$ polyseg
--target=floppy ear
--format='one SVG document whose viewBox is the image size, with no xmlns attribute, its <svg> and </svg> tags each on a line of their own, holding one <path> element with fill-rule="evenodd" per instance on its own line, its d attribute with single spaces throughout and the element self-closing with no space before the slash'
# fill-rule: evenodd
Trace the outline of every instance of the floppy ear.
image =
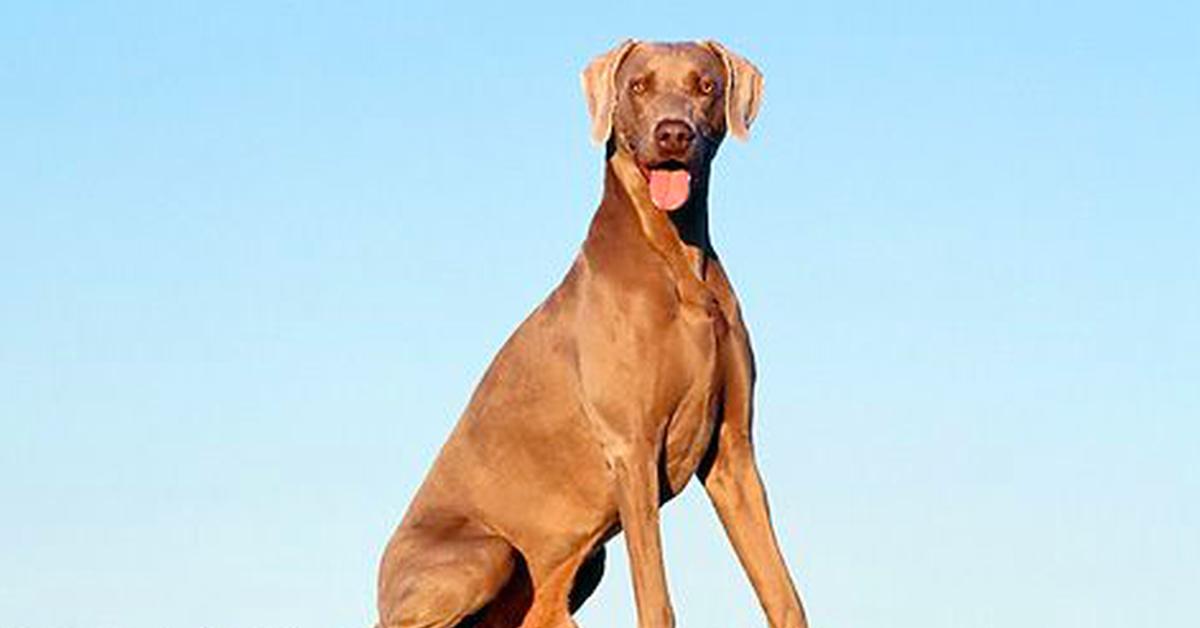
<svg viewBox="0 0 1200 628">
<path fill-rule="evenodd" d="M 591 122 L 591 140 L 599 145 L 606 142 L 611 132 L 613 111 L 615 107 L 616 93 L 615 76 L 620 63 L 636 44 L 635 40 L 627 39 L 613 49 L 597 57 L 586 67 L 581 76 L 583 89 Z"/>
<path fill-rule="evenodd" d="M 748 139 L 749 128 L 757 115 L 762 97 L 764 80 L 760 71 L 750 62 L 736 53 L 731 52 L 718 42 L 708 40 L 707 45 L 721 58 L 725 66 L 727 78 L 725 108 L 727 127 L 730 133 L 736 138 L 743 140 Z"/>
</svg>

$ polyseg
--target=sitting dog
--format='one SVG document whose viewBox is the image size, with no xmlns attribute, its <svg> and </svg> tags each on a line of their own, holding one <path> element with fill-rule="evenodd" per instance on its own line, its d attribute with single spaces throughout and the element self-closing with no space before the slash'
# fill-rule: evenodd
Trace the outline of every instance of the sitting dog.
<svg viewBox="0 0 1200 628">
<path fill-rule="evenodd" d="M 737 299 L 709 238 L 707 202 L 712 160 L 726 132 L 744 140 L 761 103 L 763 79 L 754 65 L 716 42 L 659 44 L 626 41 L 589 64 L 582 75 L 593 139 L 606 147 L 604 192 L 581 251 L 562 282 L 518 328 L 494 359 L 384 552 L 378 580 L 378 606 L 382 628 L 440 628 L 457 626 L 567 628 L 575 625 L 570 616 L 596 588 L 603 570 L 605 541 L 625 531 L 640 628 L 673 627 L 660 540 L 659 508 L 697 475 L 702 481 L 773 628 L 805 628 L 805 613 L 775 539 L 751 442 L 753 356 Z"/>
</svg>

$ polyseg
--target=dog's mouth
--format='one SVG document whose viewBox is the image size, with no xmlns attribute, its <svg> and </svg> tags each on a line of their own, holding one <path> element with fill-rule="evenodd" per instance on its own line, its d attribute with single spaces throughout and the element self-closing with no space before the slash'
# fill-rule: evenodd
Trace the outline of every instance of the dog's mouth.
<svg viewBox="0 0 1200 628">
<path fill-rule="evenodd" d="M 684 163 L 676 160 L 669 160 L 652 165 L 640 167 L 642 173 L 648 181 L 651 199 L 654 205 L 662 211 L 674 211 L 685 204 L 690 194 L 691 175 Z"/>
</svg>

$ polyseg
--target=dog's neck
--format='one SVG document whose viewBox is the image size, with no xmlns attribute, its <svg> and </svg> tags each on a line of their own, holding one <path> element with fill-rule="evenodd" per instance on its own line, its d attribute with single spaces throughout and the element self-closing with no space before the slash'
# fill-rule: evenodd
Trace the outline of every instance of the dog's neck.
<svg viewBox="0 0 1200 628">
<path fill-rule="evenodd" d="M 616 194 L 625 197 L 636 214 L 643 234 L 674 270 L 704 281 L 708 260 L 717 258 L 709 237 L 707 204 L 708 186 L 708 168 L 697 176 L 688 200 L 682 207 L 669 212 L 658 209 L 651 200 L 649 185 L 632 156 L 620 149 L 610 152 L 606 167 L 605 200 Z"/>
<path fill-rule="evenodd" d="M 675 227 L 680 239 L 687 245 L 695 248 L 707 258 L 716 258 L 716 253 L 712 246 L 709 234 L 708 209 L 708 191 L 710 167 L 706 164 L 702 171 L 698 172 L 691 182 L 692 190 L 686 203 L 677 209 L 666 213 Z"/>
</svg>

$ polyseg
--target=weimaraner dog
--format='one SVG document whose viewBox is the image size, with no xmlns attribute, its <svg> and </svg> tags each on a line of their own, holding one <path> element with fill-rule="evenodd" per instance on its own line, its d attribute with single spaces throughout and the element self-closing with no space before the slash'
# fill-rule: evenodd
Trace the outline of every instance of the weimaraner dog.
<svg viewBox="0 0 1200 628">
<path fill-rule="evenodd" d="M 754 366 L 750 343 L 735 294 L 709 239 L 707 199 L 712 160 L 726 132 L 744 140 L 760 106 L 763 80 L 756 67 L 716 42 L 660 44 L 626 41 L 589 64 L 582 75 L 594 141 L 606 144 L 604 192 L 581 251 L 562 282 L 518 328 L 494 359 L 384 552 L 377 585 L 381 628 L 571 628 L 571 615 L 597 587 L 603 571 L 605 542 L 625 531 L 640 628 L 673 627 L 660 540 L 659 507 L 699 476 L 773 628 L 806 628 L 806 616 L 772 530 L 765 493 L 755 462 L 751 436 Z"/>
</svg>

